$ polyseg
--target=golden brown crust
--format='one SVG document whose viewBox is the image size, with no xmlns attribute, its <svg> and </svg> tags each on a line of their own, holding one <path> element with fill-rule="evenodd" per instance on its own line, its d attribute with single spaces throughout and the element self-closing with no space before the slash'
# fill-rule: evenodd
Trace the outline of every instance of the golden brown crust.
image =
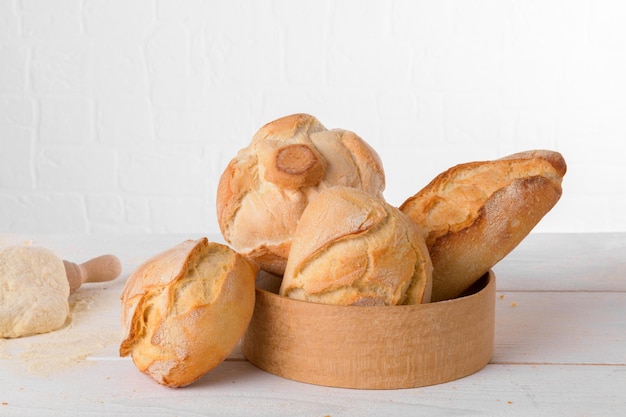
<svg viewBox="0 0 626 417">
<path fill-rule="evenodd" d="M 268 159 L 268 163 L 265 167 L 264 179 L 281 187 L 295 189 L 299 189 L 303 187 L 309 187 L 317 185 L 323 177 L 326 167 L 326 161 L 315 148 L 313 144 L 297 143 L 278 148 L 272 153 Z"/>
<path fill-rule="evenodd" d="M 161 384 L 172 387 L 178 387 L 190 384 L 223 361 L 232 350 L 243 334 L 251 317 L 254 304 L 254 283 L 257 270 L 255 266 L 226 246 L 209 242 L 205 237 L 196 241 L 186 241 L 150 259 L 140 266 L 129 278 L 122 294 L 122 319 L 126 334 L 120 346 L 120 356 L 131 355 L 137 368 Z"/>
<path fill-rule="evenodd" d="M 503 157 L 501 160 L 543 160 L 549 163 L 553 167 L 557 174 L 552 179 L 559 183 L 565 175 L 567 170 L 567 168 L 565 160 L 560 153 L 549 150 L 538 150 L 532 150 L 520 152 Z"/>
<path fill-rule="evenodd" d="M 327 173 L 327 183 L 331 186 L 339 185 L 362 189 L 376 196 L 381 196 L 385 186 L 385 176 L 382 162 L 377 152 L 359 136 L 353 132 L 342 129 L 333 129 L 330 131 L 312 135 L 312 140 L 319 149 L 327 149 L 324 153 L 333 167 L 337 168 L 334 173 Z M 333 142 L 341 143 L 340 147 Z M 339 155 L 343 155 L 340 160 Z"/>
<path fill-rule="evenodd" d="M 218 183 L 217 196 L 217 205 L 216 203 L 218 223 L 224 237 L 229 241 L 228 235 L 231 223 L 235 216 L 241 205 L 241 201 L 247 190 L 251 188 L 251 184 L 255 183 L 256 171 L 254 168 L 256 163 L 256 158 L 241 156 L 243 157 L 233 159 L 228 165 L 222 174 Z M 237 175 L 240 171 L 250 172 L 249 176 Z"/>
<path fill-rule="evenodd" d="M 431 276 L 431 263 L 422 234 L 416 225 L 396 208 L 389 205 L 384 200 L 354 188 L 337 186 L 327 189 L 311 202 L 304 212 L 294 235 L 292 247 L 280 290 L 281 295 L 313 302 L 344 305 L 375 305 L 412 304 L 426 302 L 430 299 Z"/>
<path fill-rule="evenodd" d="M 328 130 L 314 117 L 306 114 L 297 114 L 281 118 L 265 125 L 255 134 L 249 146 L 239 151 L 226 168 L 218 184 L 217 203 L 218 222 L 223 236 L 239 253 L 255 261 L 262 269 L 277 275 L 283 275 L 291 244 L 291 239 L 303 211 L 311 199 L 326 188 L 338 185 L 360 188 L 374 195 L 381 195 L 385 185 L 384 174 L 380 158 L 373 149 L 354 133 L 340 129 Z"/>
<path fill-rule="evenodd" d="M 306 136 L 318 131 L 323 131 L 327 129 L 314 117 L 307 114 L 299 113 L 285 116 L 265 124 L 257 131 L 253 137 L 252 141 L 255 142 L 269 139 L 290 141 L 293 137 Z"/>
<path fill-rule="evenodd" d="M 459 295 L 520 243 L 560 198 L 562 178 L 566 171 L 565 161 L 557 151 L 537 150 L 518 153 L 497 160 L 466 163 L 455 166 L 437 176 L 424 188 L 401 205 L 400 209 L 424 228 L 426 240 L 434 267 L 433 278 L 433 301 L 451 298 Z"/>
</svg>

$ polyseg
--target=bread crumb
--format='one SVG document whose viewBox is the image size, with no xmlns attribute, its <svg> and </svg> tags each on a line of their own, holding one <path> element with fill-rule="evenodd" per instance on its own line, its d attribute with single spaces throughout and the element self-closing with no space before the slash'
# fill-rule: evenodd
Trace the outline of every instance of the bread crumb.
<svg viewBox="0 0 626 417">
<path fill-rule="evenodd" d="M 506 298 L 505 297 L 505 295 L 504 294 L 500 294 L 499 298 L 502 299 Z"/>
<path fill-rule="evenodd" d="M 517 307 L 517 303 L 513 302 L 511 303 L 511 307 Z"/>
</svg>

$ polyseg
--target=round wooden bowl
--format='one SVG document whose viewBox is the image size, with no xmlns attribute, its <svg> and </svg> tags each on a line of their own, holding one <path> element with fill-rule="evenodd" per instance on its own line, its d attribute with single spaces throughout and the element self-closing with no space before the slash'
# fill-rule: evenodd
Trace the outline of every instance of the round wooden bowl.
<svg viewBox="0 0 626 417">
<path fill-rule="evenodd" d="M 437 384 L 458 379 L 478 371 L 486 365 L 493 354 L 495 318 L 495 275 L 490 270 L 463 296 L 455 299 L 420 305 L 400 306 L 336 306 L 305 302 L 287 298 L 257 287 L 254 313 L 242 343 L 242 352 L 251 363 L 270 373 L 297 381 L 326 386 L 363 389 L 388 389 L 411 388 Z"/>
</svg>

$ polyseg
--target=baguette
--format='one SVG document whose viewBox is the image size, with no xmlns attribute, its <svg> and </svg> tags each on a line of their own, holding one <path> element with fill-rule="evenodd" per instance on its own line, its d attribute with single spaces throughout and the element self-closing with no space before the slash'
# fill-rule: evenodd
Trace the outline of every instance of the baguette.
<svg viewBox="0 0 626 417">
<path fill-rule="evenodd" d="M 209 242 L 205 237 L 196 241 L 188 240 L 146 261 L 129 277 L 122 294 L 122 319 L 125 335 L 120 347 L 120 356 L 131 356 L 135 366 L 160 384 L 171 387 L 180 387 L 190 384 L 218 365 L 229 355 L 245 332 L 253 312 L 255 280 L 257 267 L 225 245 Z"/>
<path fill-rule="evenodd" d="M 415 195 L 409 198 L 400 206 L 401 210 L 422 227 L 434 269 L 432 301 L 439 301 L 459 296 L 478 279 L 518 245 L 559 200 L 562 193 L 562 180 L 566 172 L 566 163 L 560 153 L 547 150 L 534 150 L 514 154 L 497 160 L 473 162 L 457 165 L 440 174 Z"/>
</svg>

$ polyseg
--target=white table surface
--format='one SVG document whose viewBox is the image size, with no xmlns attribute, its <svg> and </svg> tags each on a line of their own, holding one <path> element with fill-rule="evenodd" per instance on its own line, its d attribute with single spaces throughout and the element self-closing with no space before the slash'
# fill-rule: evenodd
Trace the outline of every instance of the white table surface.
<svg viewBox="0 0 626 417">
<path fill-rule="evenodd" d="M 61 329 L 47 334 L 15 339 L 0 339 L 0 416 L 205 416 L 421 416 L 626 416 L 626 234 L 609 234 L 532 234 L 494 268 L 497 277 L 495 347 L 491 362 L 479 372 L 456 381 L 417 389 L 387 390 L 354 390 L 317 386 L 292 381 L 266 373 L 247 362 L 238 348 L 223 364 L 189 387 L 175 389 L 162 387 L 138 371 L 129 358 L 119 358 L 117 352 L 120 339 L 120 293 L 129 274 L 146 259 L 184 240 L 201 236 L 45 236 L 0 234 L 0 246 L 25 243 L 49 248 L 62 258 L 79 263 L 105 253 L 117 254 L 123 265 L 122 275 L 114 282 L 86 285 L 70 298 L 71 320 Z M 208 238 L 221 242 L 215 235 Z"/>
</svg>

